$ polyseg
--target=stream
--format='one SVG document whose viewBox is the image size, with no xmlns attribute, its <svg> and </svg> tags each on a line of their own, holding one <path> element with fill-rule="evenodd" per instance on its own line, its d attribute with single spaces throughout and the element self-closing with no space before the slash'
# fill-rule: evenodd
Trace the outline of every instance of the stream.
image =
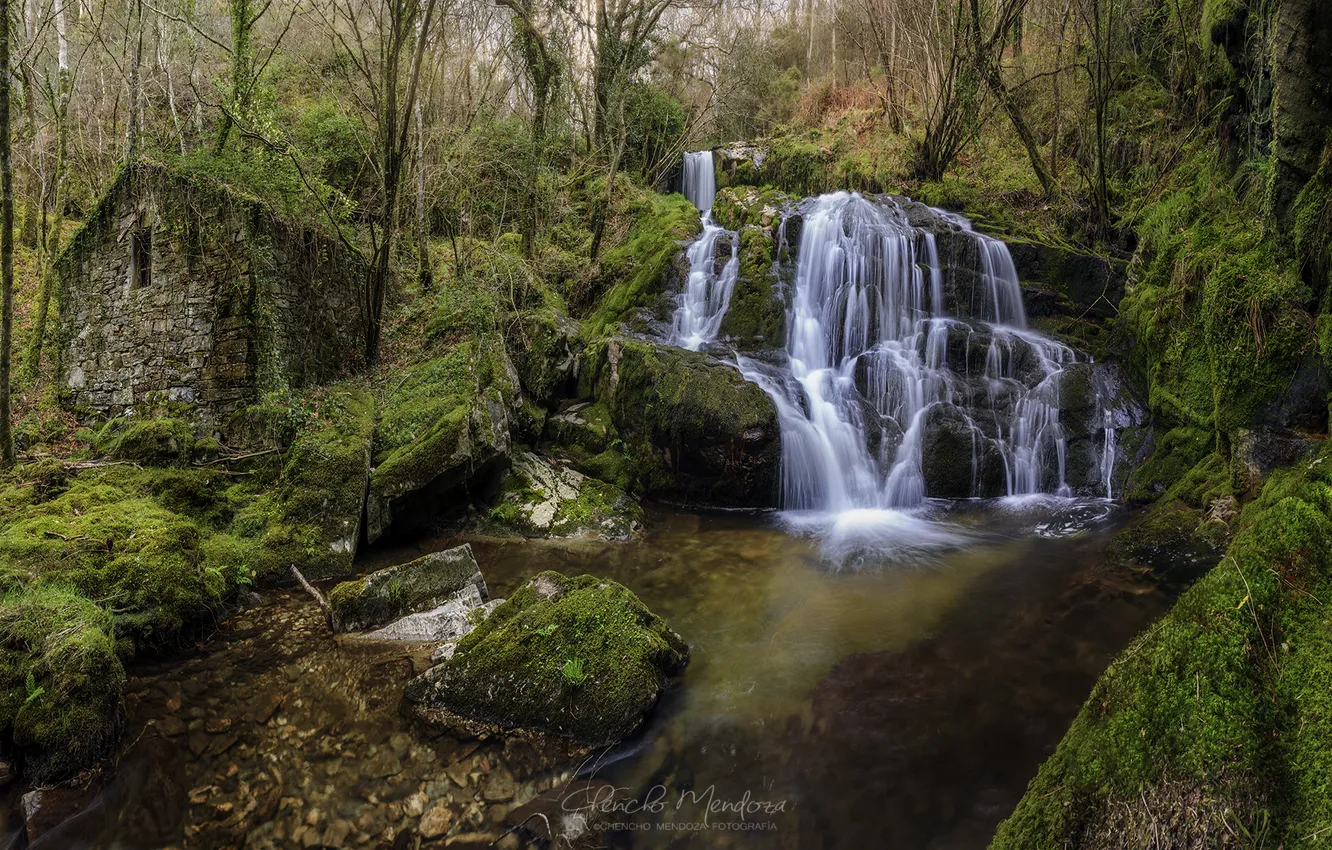
<svg viewBox="0 0 1332 850">
<path fill-rule="evenodd" d="M 397 710 L 403 683 L 429 663 L 419 652 L 331 636 L 314 604 L 294 591 L 269 591 L 186 652 L 131 666 L 124 751 L 117 771 L 83 812 L 32 847 L 519 847 L 513 824 L 558 832 L 595 808 L 586 847 L 983 848 L 1059 739 L 1107 662 L 1171 603 L 1179 588 L 1107 556 L 1106 545 L 1124 513 L 1106 502 L 1048 497 L 928 502 L 920 512 L 933 528 L 948 528 L 953 544 L 903 550 L 889 560 L 860 557 L 850 569 L 780 515 L 692 514 L 654 508 L 640 537 L 628 542 L 469 539 L 494 596 L 506 596 L 536 571 L 586 572 L 624 582 L 692 644 L 692 662 L 634 739 L 582 761 L 563 761 L 516 741 L 457 741 L 414 728 Z M 360 565 L 367 572 L 460 542 L 451 536 L 367 553 Z M 17 800 L 10 796 L 0 823 L 1 846 L 17 846 Z"/>
</svg>

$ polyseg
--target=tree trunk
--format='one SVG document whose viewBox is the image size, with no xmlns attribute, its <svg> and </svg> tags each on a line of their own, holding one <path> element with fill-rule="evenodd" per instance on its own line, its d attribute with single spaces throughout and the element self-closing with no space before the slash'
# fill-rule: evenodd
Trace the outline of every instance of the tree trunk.
<svg viewBox="0 0 1332 850">
<path fill-rule="evenodd" d="M 10 113 L 11 87 L 10 58 L 11 22 L 9 0 L 0 0 L 0 230 L 0 344 L 0 468 L 11 468 L 16 460 L 11 423 L 11 358 L 13 323 L 13 187 Z"/>
<path fill-rule="evenodd" d="M 35 104 L 36 94 L 33 84 L 31 67 L 24 63 L 18 75 L 21 81 L 24 98 L 25 127 L 22 134 L 28 150 L 28 161 L 24 169 L 26 186 L 23 201 L 22 228 L 19 239 L 22 245 L 31 248 L 37 247 L 41 214 L 40 200 L 43 196 L 41 174 L 38 166 L 40 149 L 37 128 Z"/>
<path fill-rule="evenodd" d="M 142 0 L 134 0 L 134 11 L 133 15 L 135 31 L 132 36 L 133 44 L 128 79 L 129 96 L 125 159 L 128 164 L 137 157 L 140 147 L 140 76 L 142 41 Z"/>
<path fill-rule="evenodd" d="M 44 243 L 41 267 L 41 280 L 32 331 L 24 366 L 25 373 L 30 380 L 35 380 L 39 370 L 51 299 L 55 284 L 55 258 L 60 245 L 67 178 L 68 142 L 68 108 L 70 97 L 70 78 L 67 31 L 64 7 L 60 2 L 55 11 L 55 25 L 58 49 L 58 87 L 55 113 L 57 148 L 53 174 L 53 211 Z"/>
</svg>

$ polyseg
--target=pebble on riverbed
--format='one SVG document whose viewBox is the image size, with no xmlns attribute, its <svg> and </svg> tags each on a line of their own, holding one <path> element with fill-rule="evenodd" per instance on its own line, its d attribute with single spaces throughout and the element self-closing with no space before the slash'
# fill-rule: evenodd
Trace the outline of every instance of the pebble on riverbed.
<svg viewBox="0 0 1332 850">
<path fill-rule="evenodd" d="M 407 651 L 409 645 L 332 639 L 319 613 L 302 595 L 280 593 L 259 609 L 242 612 L 200 655 L 148 671 L 130 682 L 129 716 L 118 776 L 136 779 L 90 828 L 99 836 L 143 836 L 143 817 L 151 818 L 153 834 L 177 836 L 162 842 L 178 848 L 280 848 L 297 847 L 394 848 L 400 836 L 421 837 L 427 846 L 488 846 L 500 839 L 523 807 L 563 784 L 570 750 L 507 746 L 501 740 L 469 741 L 419 737 L 397 709 L 405 681 L 429 666 L 423 652 Z"/>
</svg>

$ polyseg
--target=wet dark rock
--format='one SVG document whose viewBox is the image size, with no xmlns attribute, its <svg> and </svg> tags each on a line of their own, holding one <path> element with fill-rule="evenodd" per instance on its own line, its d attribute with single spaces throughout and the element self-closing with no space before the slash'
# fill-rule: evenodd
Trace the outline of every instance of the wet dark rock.
<svg viewBox="0 0 1332 850">
<path fill-rule="evenodd" d="M 4 759 L 0 759 L 0 789 L 3 789 L 12 783 L 16 777 L 16 771 L 14 765 L 11 761 Z"/>
<path fill-rule="evenodd" d="M 380 570 L 362 578 L 340 584 L 329 594 L 330 611 L 335 631 L 357 631 L 381 626 L 405 615 L 438 607 L 459 592 L 470 591 L 477 593 L 484 602 L 489 594 L 469 544 L 430 554 L 408 563 Z"/>
<path fill-rule="evenodd" d="M 1256 490 L 1270 471 L 1293 464 L 1313 450 L 1317 444 L 1314 439 L 1304 434 L 1287 430 L 1261 427 L 1240 432 L 1234 439 L 1232 445 L 1232 459 L 1238 486 L 1249 491 Z"/>
<path fill-rule="evenodd" d="M 599 401 L 609 413 L 625 450 L 614 458 L 598 455 L 580 466 L 585 473 L 624 485 L 632 481 L 648 494 L 667 501 L 718 506 L 768 507 L 776 504 L 779 478 L 780 436 L 775 405 L 757 385 L 745 381 L 735 367 L 701 353 L 636 340 L 609 339 L 590 349 L 580 377 L 579 394 Z"/>
<path fill-rule="evenodd" d="M 461 641 L 454 656 L 407 684 L 407 710 L 422 721 L 466 737 L 505 732 L 533 732 L 572 740 L 586 746 L 602 746 L 620 740 L 637 728 L 663 691 L 688 660 L 689 650 L 683 640 L 621 584 L 588 576 L 572 578 L 546 571 L 528 582 Z"/>
<path fill-rule="evenodd" d="M 1003 459 L 995 444 L 960 409 L 938 404 L 926 414 L 922 446 L 922 471 L 926 484 L 926 490 L 931 496 L 945 498 L 990 497 L 1005 493 Z"/>
<path fill-rule="evenodd" d="M 84 788 L 59 787 L 36 789 L 21 796 L 20 804 L 27 840 L 31 842 L 52 831 L 90 805 L 100 787 L 98 782 Z"/>
</svg>

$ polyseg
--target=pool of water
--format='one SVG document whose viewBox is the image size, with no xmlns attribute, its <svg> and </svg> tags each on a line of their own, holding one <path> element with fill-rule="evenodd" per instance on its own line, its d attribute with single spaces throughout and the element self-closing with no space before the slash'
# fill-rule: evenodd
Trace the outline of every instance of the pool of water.
<svg viewBox="0 0 1332 850">
<path fill-rule="evenodd" d="M 629 586 L 692 644 L 692 662 L 636 738 L 572 764 L 497 741 L 459 742 L 414 729 L 397 709 L 403 683 L 427 664 L 421 653 L 333 638 L 309 599 L 292 592 L 272 592 L 190 651 L 134 668 L 129 690 L 125 753 L 119 769 L 84 813 L 38 845 L 56 847 L 411 846 L 420 833 L 460 846 L 487 846 L 525 816 L 532 831 L 559 831 L 593 812 L 589 847 L 982 848 L 1060 737 L 1109 660 L 1171 603 L 1175 589 L 1139 568 L 1106 558 L 1108 538 L 1123 516 L 1104 503 L 1046 500 L 936 504 L 896 533 L 916 542 L 885 551 L 870 544 L 887 533 L 884 518 L 653 513 L 641 538 L 625 543 L 470 539 L 493 595 L 502 597 L 544 568 L 611 577 Z M 459 542 L 443 537 L 367 554 L 366 572 Z"/>
</svg>

